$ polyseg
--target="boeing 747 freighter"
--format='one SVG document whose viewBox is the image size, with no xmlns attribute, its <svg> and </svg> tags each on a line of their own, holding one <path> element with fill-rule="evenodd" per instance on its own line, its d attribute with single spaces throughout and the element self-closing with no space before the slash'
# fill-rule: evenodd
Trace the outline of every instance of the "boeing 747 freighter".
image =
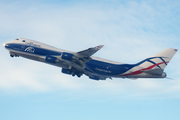
<svg viewBox="0 0 180 120">
<path fill-rule="evenodd" d="M 74 76 L 80 77 L 84 74 L 88 76 L 90 79 L 99 80 L 105 80 L 108 78 L 112 79 L 113 78 L 164 78 L 167 76 L 165 72 L 164 73 L 164 69 L 177 51 L 177 49 L 169 48 L 166 49 L 150 57 L 135 64 L 128 64 L 117 62 L 113 62 L 109 60 L 107 60 L 91 56 L 94 54 L 104 46 L 102 45 L 101 45 L 77 52 L 72 52 L 60 49 L 35 41 L 27 39 L 19 38 L 12 41 L 4 43 L 3 45 L 9 52 L 11 57 L 19 57 L 19 56 L 33 60 L 39 61 L 42 62 L 62 68 L 62 73 L 68 74 Z"/>
</svg>

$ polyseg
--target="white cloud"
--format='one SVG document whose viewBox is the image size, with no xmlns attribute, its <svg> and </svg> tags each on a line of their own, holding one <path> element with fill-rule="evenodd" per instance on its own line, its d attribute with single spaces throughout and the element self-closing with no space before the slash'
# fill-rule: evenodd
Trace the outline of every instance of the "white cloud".
<svg viewBox="0 0 180 120">
<path fill-rule="evenodd" d="M 168 47 L 178 47 L 179 43 L 178 36 L 175 31 L 173 35 L 173 29 L 178 30 L 179 28 L 175 26 L 170 26 L 172 23 L 179 24 L 173 12 L 174 7 L 177 8 L 177 6 L 171 6 L 174 4 L 164 3 L 168 6 L 160 6 L 161 3 L 157 2 L 153 3 L 149 1 L 147 2 L 134 2 L 130 1 L 125 3 L 112 4 L 112 6 L 106 4 L 94 3 L 88 5 L 85 3 L 81 3 L 75 4 L 65 7 L 61 5 L 34 4 L 27 5 L 19 4 L 19 2 L 9 3 L 2 3 L 0 6 L 0 27 L 1 25 L 0 32 L 1 38 L 6 39 L 21 37 L 33 39 L 64 49 L 75 51 L 78 51 L 96 45 L 103 44 L 106 46 L 94 56 L 101 57 L 121 62 L 135 63 L 160 51 Z M 165 80 L 166 82 L 159 80 L 144 79 L 136 81 L 117 79 L 113 80 L 101 81 L 98 82 L 89 80 L 87 77 L 77 78 L 62 74 L 59 68 L 18 58 L 13 58 L 13 60 L 7 56 L 7 52 L 3 49 L 1 50 L 2 58 L 0 73 L 2 77 L 0 81 L 0 89 L 7 91 L 23 91 L 21 90 L 30 91 L 45 92 L 58 90 L 79 91 L 83 94 L 86 92 L 89 94 L 109 94 L 127 96 L 138 96 L 172 94 L 174 97 L 176 92 L 178 96 L 179 87 L 180 83 L 177 81 L 173 82 Z M 175 57 L 168 71 L 180 71 L 178 67 L 178 57 Z M 171 20 L 171 16 L 174 16 L 172 22 Z M 177 75 L 175 79 L 180 79 Z M 2 43 L 7 41 L 3 40 Z"/>
</svg>

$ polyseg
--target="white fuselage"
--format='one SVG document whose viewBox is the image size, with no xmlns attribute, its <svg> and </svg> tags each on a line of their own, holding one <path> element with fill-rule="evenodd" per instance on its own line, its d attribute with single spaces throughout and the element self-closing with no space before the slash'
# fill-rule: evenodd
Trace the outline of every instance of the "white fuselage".
<svg viewBox="0 0 180 120">
<path fill-rule="evenodd" d="M 151 72 L 144 72 L 142 71 L 147 71 L 155 68 L 158 66 L 159 68 L 159 64 L 154 63 L 151 59 L 159 59 L 158 57 L 154 58 L 149 58 L 136 64 L 125 64 L 117 62 L 107 60 L 95 57 L 90 57 L 92 58 L 83 65 L 82 63 L 80 66 L 80 62 L 76 61 L 76 62 L 69 60 L 62 59 L 63 52 L 64 53 L 75 55 L 77 54 L 76 52 L 72 52 L 56 48 L 36 41 L 25 39 L 20 38 L 15 40 L 2 44 L 6 49 L 10 51 L 10 55 L 13 57 L 14 56 L 19 56 L 38 61 L 50 64 L 56 66 L 64 68 L 62 72 L 65 73 L 71 74 L 73 73 L 68 73 L 69 71 L 68 70 L 72 69 L 72 71 L 74 71 L 73 77 L 76 73 L 80 77 L 83 73 L 84 74 L 95 80 L 103 80 L 107 78 L 115 77 L 128 78 L 163 78 L 167 76 L 164 72 L 163 74 L 159 76 L 158 75 L 148 74 Z M 143 65 L 150 61 L 151 65 L 148 66 L 150 67 L 143 67 Z M 78 61 L 82 58 L 77 58 Z"/>
</svg>

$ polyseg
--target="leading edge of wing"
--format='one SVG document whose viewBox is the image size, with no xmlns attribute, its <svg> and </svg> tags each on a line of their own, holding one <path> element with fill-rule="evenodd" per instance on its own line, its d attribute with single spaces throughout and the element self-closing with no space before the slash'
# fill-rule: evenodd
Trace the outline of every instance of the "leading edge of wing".
<svg viewBox="0 0 180 120">
<path fill-rule="evenodd" d="M 97 51 L 101 49 L 104 45 L 100 45 L 95 47 L 94 47 L 86 49 L 87 50 L 84 50 L 77 52 L 77 54 L 83 57 L 89 57 L 96 53 Z"/>
</svg>

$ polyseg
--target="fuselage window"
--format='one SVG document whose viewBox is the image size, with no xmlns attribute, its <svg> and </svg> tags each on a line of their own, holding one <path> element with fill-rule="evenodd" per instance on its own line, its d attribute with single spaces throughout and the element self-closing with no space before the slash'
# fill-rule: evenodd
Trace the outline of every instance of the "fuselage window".
<svg viewBox="0 0 180 120">
<path fill-rule="evenodd" d="M 18 38 L 15 40 L 20 40 Z"/>
<path fill-rule="evenodd" d="M 21 41 L 24 42 L 25 42 L 25 40 Z"/>
</svg>

